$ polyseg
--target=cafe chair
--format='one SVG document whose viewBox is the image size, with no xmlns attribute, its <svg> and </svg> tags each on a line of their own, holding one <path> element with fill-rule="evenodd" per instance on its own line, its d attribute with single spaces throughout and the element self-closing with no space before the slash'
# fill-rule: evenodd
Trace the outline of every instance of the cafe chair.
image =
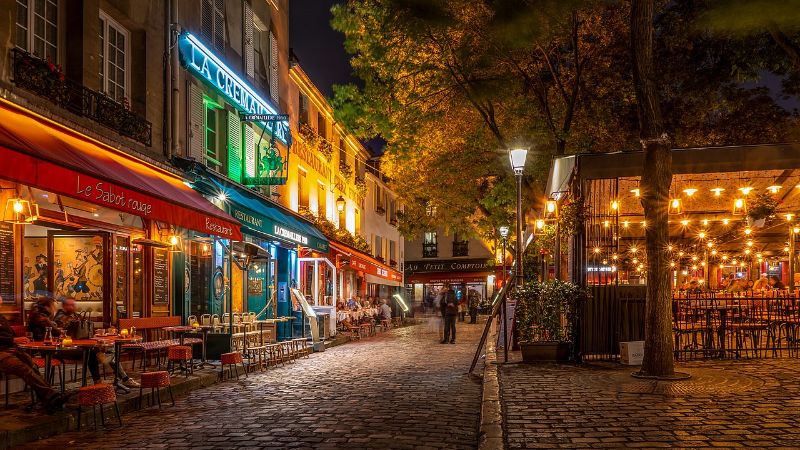
<svg viewBox="0 0 800 450">
<path fill-rule="evenodd" d="M 186 325 L 188 326 L 192 326 L 194 323 L 198 322 L 197 318 L 195 315 L 191 315 L 187 317 Z"/>
<path fill-rule="evenodd" d="M 59 373 L 60 388 L 62 393 L 65 391 L 65 378 L 64 365 L 59 359 L 53 358 L 51 360 L 51 368 L 55 368 Z M 41 357 L 33 357 L 32 360 L 35 366 L 39 369 L 43 369 L 45 366 L 45 359 Z M 54 379 L 56 370 L 50 370 L 50 379 L 46 381 L 52 385 L 54 383 Z"/>
<path fill-rule="evenodd" d="M 220 355 L 221 365 L 220 380 L 224 381 L 225 368 L 227 367 L 229 378 L 232 378 L 234 371 L 237 381 L 239 378 L 238 365 L 241 364 L 246 378 L 247 376 L 247 371 L 244 365 L 241 353 L 237 352 L 231 352 Z"/>
<path fill-rule="evenodd" d="M 192 359 L 192 347 L 186 346 L 175 345 L 168 348 L 167 356 L 168 364 L 167 369 L 170 374 L 174 373 L 176 363 L 179 363 L 179 368 L 185 371 L 186 376 L 188 379 L 189 374 L 193 372 Z"/>
<path fill-rule="evenodd" d="M 202 314 L 200 319 L 200 323 L 201 325 L 205 325 L 207 326 L 212 325 L 211 320 L 212 316 L 209 314 Z"/>
<path fill-rule="evenodd" d="M 175 402 L 171 386 L 171 382 L 169 372 L 165 371 L 157 371 L 153 372 L 145 372 L 141 374 L 139 395 L 137 401 L 138 409 L 142 409 L 143 390 L 147 388 L 151 389 L 150 393 L 149 406 L 151 406 L 156 402 L 156 398 L 160 409 L 161 407 L 161 392 L 160 388 L 166 387 L 172 402 L 172 406 L 175 406 Z"/>
<path fill-rule="evenodd" d="M 78 392 L 78 416 L 77 427 L 79 432 L 81 428 L 82 411 L 84 407 L 91 407 L 96 431 L 97 429 L 96 407 L 99 406 L 102 426 L 105 426 L 104 411 L 104 405 L 113 403 L 115 412 L 120 426 L 122 426 L 122 421 L 117 400 L 114 384 L 101 383 L 80 388 Z"/>
</svg>

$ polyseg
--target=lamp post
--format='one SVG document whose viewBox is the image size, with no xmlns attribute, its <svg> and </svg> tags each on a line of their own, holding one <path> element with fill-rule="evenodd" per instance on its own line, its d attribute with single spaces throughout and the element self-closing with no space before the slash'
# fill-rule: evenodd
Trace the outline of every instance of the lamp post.
<svg viewBox="0 0 800 450">
<path fill-rule="evenodd" d="M 509 157 L 512 168 L 516 177 L 517 211 L 516 234 L 517 241 L 515 261 L 516 259 L 516 284 L 518 288 L 524 284 L 523 271 L 523 241 L 522 222 L 523 218 L 522 205 L 522 180 L 528 149 L 524 148 L 509 149 Z"/>
<path fill-rule="evenodd" d="M 337 198 L 336 203 L 336 205 L 338 213 L 339 223 L 339 228 L 345 228 L 342 218 L 346 205 L 346 201 L 342 195 L 341 195 Z"/>
<path fill-rule="evenodd" d="M 504 362 L 508 362 L 508 345 L 507 332 L 506 309 L 506 292 L 504 292 L 501 305 L 501 315 L 503 335 Z M 503 289 L 506 285 L 506 248 L 508 235 L 510 230 L 508 226 L 501 226 L 499 230 L 502 240 L 502 277 Z"/>
<path fill-rule="evenodd" d="M 790 292 L 793 292 L 795 288 L 794 278 L 795 266 L 795 259 L 796 237 L 800 232 L 800 226 L 794 225 L 790 231 L 789 248 L 789 286 Z"/>
</svg>

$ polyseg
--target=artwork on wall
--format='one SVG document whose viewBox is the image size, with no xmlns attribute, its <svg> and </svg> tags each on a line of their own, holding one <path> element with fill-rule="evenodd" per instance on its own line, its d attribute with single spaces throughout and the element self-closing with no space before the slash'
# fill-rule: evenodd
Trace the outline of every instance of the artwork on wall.
<svg viewBox="0 0 800 450">
<path fill-rule="evenodd" d="M 47 276 L 48 270 L 47 241 L 47 237 L 26 237 L 23 241 L 23 289 L 25 301 L 31 301 L 34 297 L 48 294 L 48 281 Z"/>
<path fill-rule="evenodd" d="M 103 297 L 103 238 L 99 236 L 60 236 L 53 239 L 54 274 L 55 294 L 57 298 L 72 298 L 78 300 L 87 300 L 100 301 Z"/>
</svg>

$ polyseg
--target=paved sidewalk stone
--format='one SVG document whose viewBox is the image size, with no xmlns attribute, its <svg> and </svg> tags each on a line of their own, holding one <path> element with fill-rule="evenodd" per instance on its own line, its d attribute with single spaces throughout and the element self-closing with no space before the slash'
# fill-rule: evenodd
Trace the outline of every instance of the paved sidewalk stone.
<svg viewBox="0 0 800 450">
<path fill-rule="evenodd" d="M 395 329 L 377 336 L 335 347 L 289 364 L 196 391 L 178 399 L 176 407 L 153 408 L 125 415 L 123 429 L 109 427 L 103 431 L 71 432 L 28 444 L 25 448 L 73 448 L 90 449 L 123 448 L 129 449 L 150 448 L 190 449 L 213 448 L 248 448 L 411 449 L 415 448 L 450 449 L 472 449 L 476 447 L 481 395 L 480 380 L 465 375 L 484 324 L 469 325 L 458 322 L 458 344 L 440 344 L 436 326 L 419 325 Z"/>
<path fill-rule="evenodd" d="M 506 448 L 725 448 L 744 447 L 767 448 L 800 448 L 800 362 L 796 359 L 768 359 L 747 361 L 699 361 L 679 365 L 678 370 L 692 374 L 692 380 L 676 382 L 662 382 L 635 379 L 629 375 L 635 368 L 610 364 L 579 366 L 547 364 L 543 365 L 512 364 L 501 367 L 500 373 Z"/>
</svg>

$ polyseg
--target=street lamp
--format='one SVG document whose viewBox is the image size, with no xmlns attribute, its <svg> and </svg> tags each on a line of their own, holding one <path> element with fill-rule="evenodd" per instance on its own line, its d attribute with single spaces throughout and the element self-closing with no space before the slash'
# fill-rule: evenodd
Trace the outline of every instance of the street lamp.
<svg viewBox="0 0 800 450">
<path fill-rule="evenodd" d="M 339 222 L 339 227 L 340 229 L 345 228 L 344 224 L 342 223 L 344 222 L 343 217 L 345 209 L 346 203 L 346 201 L 342 195 L 341 195 L 337 198 L 336 203 L 336 207 L 338 212 Z"/>
<path fill-rule="evenodd" d="M 517 213 L 516 234 L 517 240 L 515 261 L 516 259 L 516 278 L 517 286 L 520 287 L 524 284 L 523 273 L 523 248 L 522 223 L 523 219 L 522 204 L 522 180 L 528 149 L 524 148 L 509 149 L 509 159 L 516 178 L 517 185 L 516 189 L 517 199 Z"/>
<path fill-rule="evenodd" d="M 502 275 L 503 289 L 506 285 L 506 252 L 507 240 L 510 230 L 508 226 L 501 226 L 499 230 L 502 240 Z M 506 309 L 506 302 L 507 292 L 502 298 L 501 311 L 501 315 L 503 335 L 504 362 L 508 362 L 508 345 L 507 332 Z"/>
</svg>

